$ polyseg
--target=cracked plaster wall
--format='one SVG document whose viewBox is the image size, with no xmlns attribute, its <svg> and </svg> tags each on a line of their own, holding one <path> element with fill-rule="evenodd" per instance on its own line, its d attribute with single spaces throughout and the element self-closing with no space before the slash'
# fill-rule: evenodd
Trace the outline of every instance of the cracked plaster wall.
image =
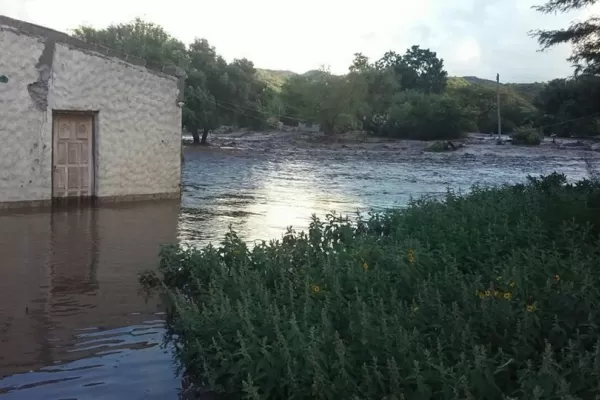
<svg viewBox="0 0 600 400">
<path fill-rule="evenodd" d="M 52 110 L 96 111 L 95 154 L 96 185 L 95 192 L 96 196 L 112 196 L 178 193 L 180 181 L 181 123 L 181 109 L 176 105 L 180 95 L 177 78 L 152 72 L 141 66 L 129 64 L 121 60 L 78 48 L 43 37 L 30 35 L 0 24 L 0 74 L 8 76 L 8 84 L 0 83 L 0 202 L 46 200 L 52 197 Z"/>
</svg>

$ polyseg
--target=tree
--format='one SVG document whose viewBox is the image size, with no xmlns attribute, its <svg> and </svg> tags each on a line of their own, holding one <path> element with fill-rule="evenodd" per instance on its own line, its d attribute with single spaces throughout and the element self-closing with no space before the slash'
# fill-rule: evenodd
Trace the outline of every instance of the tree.
<svg viewBox="0 0 600 400">
<path fill-rule="evenodd" d="M 349 68 L 350 72 L 363 72 L 368 70 L 372 67 L 371 66 L 369 62 L 369 58 L 365 56 L 361 53 L 355 53 L 354 55 L 355 57 L 350 67 Z"/>
<path fill-rule="evenodd" d="M 378 134 L 391 137 L 424 140 L 458 138 L 465 132 L 473 129 L 473 110 L 462 106 L 458 100 L 446 93 L 442 94 L 428 94 L 416 91 L 404 91 L 396 95 L 388 112 L 380 124 Z"/>
<path fill-rule="evenodd" d="M 367 83 L 360 74 L 355 73 L 351 73 L 345 76 L 336 76 L 328 72 L 319 84 L 321 92 L 318 98 L 319 100 L 317 116 L 322 129 L 326 133 L 340 133 L 359 128 L 360 122 L 359 116 L 366 99 L 367 91 Z"/>
<path fill-rule="evenodd" d="M 347 75 L 339 76 L 331 74 L 328 70 L 323 69 L 316 72 L 293 77 L 288 80 L 282 89 L 281 97 L 286 106 L 286 113 L 306 122 L 319 123 L 325 133 L 339 133 L 360 127 L 361 118 L 364 114 L 364 108 L 367 92 L 367 83 L 362 74 L 353 72 Z M 296 123 L 298 121 L 283 118 L 283 122 Z"/>
<path fill-rule="evenodd" d="M 600 74 L 600 18 L 596 15 L 583 22 L 578 22 L 572 23 L 567 29 L 551 30 L 536 30 L 530 33 L 536 38 L 544 50 L 562 43 L 569 43 L 574 47 L 571 56 L 567 59 L 574 64 L 576 74 L 581 74 L 596 75 Z M 535 7 L 536 10 L 544 13 L 567 12 L 576 9 L 580 9 L 594 4 L 599 0 L 550 0 L 544 5 Z"/>
<path fill-rule="evenodd" d="M 463 107 L 472 109 L 477 130 L 481 132 L 494 132 L 497 128 L 497 87 L 483 84 L 471 84 L 467 82 L 463 85 L 459 83 L 457 86 L 455 81 L 455 86 L 448 88 L 448 93 L 459 101 Z M 530 123 L 535 119 L 536 111 L 535 107 L 528 101 L 521 97 L 512 87 L 502 85 L 500 92 L 500 101 L 502 114 L 503 130 L 508 133 L 513 132 L 515 128 Z"/>
<path fill-rule="evenodd" d="M 423 49 L 415 45 L 408 49 L 403 56 L 391 51 L 385 53 L 383 57 L 375 63 L 375 68 L 381 71 L 386 70 L 392 70 L 396 76 L 397 84 L 405 90 L 415 90 L 427 93 L 442 93 L 445 89 L 447 81 L 447 73 L 444 69 L 443 60 L 437 58 L 437 54 L 427 49 Z"/>
<path fill-rule="evenodd" d="M 442 93 L 445 89 L 448 75 L 444 68 L 442 59 L 437 58 L 437 54 L 427 49 L 422 49 L 418 46 L 412 46 L 405 54 L 402 58 L 402 62 L 397 66 L 398 70 L 402 77 L 402 85 L 405 90 L 416 90 L 428 93 Z"/>
<path fill-rule="evenodd" d="M 218 127 L 219 123 L 219 118 L 216 100 L 207 88 L 206 81 L 206 77 L 202 71 L 194 70 L 188 78 L 188 83 L 185 93 L 185 103 L 183 111 L 183 124 L 192 135 L 194 144 L 207 144 L 207 139 L 209 131 Z M 201 140 L 199 134 L 199 128 L 203 131 Z"/>
<path fill-rule="evenodd" d="M 349 69 L 351 74 L 362 77 L 366 84 L 367 88 L 366 98 L 362 107 L 363 114 L 360 119 L 370 120 L 372 116 L 385 112 L 389 107 L 394 94 L 400 90 L 400 82 L 395 75 L 394 70 L 390 67 L 398 57 L 396 53 L 389 52 L 375 64 L 370 64 L 368 58 L 360 53 L 355 53 L 355 57 Z"/>
<path fill-rule="evenodd" d="M 574 135 L 579 136 L 594 136 L 600 134 L 600 77 L 584 75 L 570 79 L 556 79 L 548 83 L 536 98 L 534 102 L 539 110 L 539 117 L 538 124 L 545 128 L 543 133 L 566 137 Z"/>
<path fill-rule="evenodd" d="M 73 34 L 80 39 L 99 44 L 145 59 L 148 65 L 162 67 L 166 65 L 175 65 L 184 69 L 188 76 L 185 91 L 185 103 L 183 111 L 183 125 L 192 134 L 195 144 L 206 144 L 209 132 L 224 123 L 261 128 L 265 125 L 269 110 L 273 108 L 268 102 L 279 100 L 272 90 L 268 90 L 266 83 L 259 79 L 252 62 L 245 59 L 235 60 L 229 65 L 205 39 L 196 39 L 187 47 L 181 42 L 169 35 L 162 27 L 137 18 L 131 22 L 111 26 L 98 30 L 88 26 L 82 26 L 74 30 Z"/>
<path fill-rule="evenodd" d="M 73 30 L 74 36 L 85 41 L 98 44 L 144 59 L 148 64 L 155 65 L 161 68 L 165 65 L 170 64 L 185 68 L 187 64 L 186 47 L 184 43 L 174 38 L 158 25 L 136 18 L 132 22 L 115 25 L 111 25 L 104 29 L 98 30 L 89 26 L 81 26 Z"/>
<path fill-rule="evenodd" d="M 192 135 L 194 139 L 194 144 L 206 144 L 209 131 L 217 128 L 222 119 L 218 101 L 228 97 L 226 88 L 227 82 L 225 69 L 227 65 L 223 58 L 218 55 L 214 47 L 210 45 L 206 39 L 197 39 L 189 45 L 188 51 L 189 67 L 183 117 L 183 124 Z M 198 129 L 202 129 L 202 139 L 199 138 Z"/>
<path fill-rule="evenodd" d="M 267 118 L 266 107 L 262 107 L 271 97 L 266 93 L 267 89 L 267 84 L 258 78 L 256 70 L 252 62 L 244 58 L 235 60 L 227 66 L 227 71 L 229 82 L 230 100 L 236 111 L 233 115 L 233 123 L 237 125 L 250 127 L 254 129 L 261 129 L 266 126 Z"/>
</svg>

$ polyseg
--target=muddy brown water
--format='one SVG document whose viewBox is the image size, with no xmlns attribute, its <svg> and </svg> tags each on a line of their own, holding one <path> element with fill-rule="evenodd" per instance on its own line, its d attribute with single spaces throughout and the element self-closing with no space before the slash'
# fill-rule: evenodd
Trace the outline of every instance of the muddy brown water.
<svg viewBox="0 0 600 400">
<path fill-rule="evenodd" d="M 331 211 L 351 213 L 405 206 L 411 197 L 425 195 L 443 195 L 448 187 L 465 192 L 472 184 L 489 185 L 523 181 L 527 175 L 538 175 L 558 170 L 573 180 L 588 176 L 584 158 L 596 161 L 598 153 L 582 151 L 557 151 L 548 147 L 524 148 L 478 144 L 450 154 L 430 154 L 411 149 L 401 151 L 393 146 L 348 145 L 316 147 L 276 146 L 267 136 L 251 145 L 233 144 L 224 148 L 201 149 L 187 148 L 182 180 L 182 200 L 139 203 L 39 212 L 12 211 L 0 213 L 0 397 L 7 399 L 176 399 L 181 385 L 168 347 L 161 346 L 164 332 L 160 302 L 139 296 L 138 273 L 157 265 L 157 250 L 161 244 L 180 243 L 199 246 L 220 240 L 230 225 L 249 242 L 280 237 L 286 227 L 305 228 L 312 213 L 322 216 Z"/>
</svg>

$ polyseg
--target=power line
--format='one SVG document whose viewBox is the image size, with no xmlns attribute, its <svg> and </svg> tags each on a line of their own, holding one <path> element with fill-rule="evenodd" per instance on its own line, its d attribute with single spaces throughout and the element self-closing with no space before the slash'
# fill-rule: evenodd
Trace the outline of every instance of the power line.
<svg viewBox="0 0 600 400">
<path fill-rule="evenodd" d="M 547 125 L 541 126 L 539 127 L 542 129 L 546 128 L 560 125 L 576 121 L 592 117 L 598 115 L 600 115 L 600 112 L 596 112 L 585 116 L 576 118 L 569 120 Z"/>
<path fill-rule="evenodd" d="M 218 103 L 227 104 L 236 107 L 242 110 L 246 110 L 248 111 L 255 112 L 270 116 L 275 116 L 273 115 L 275 114 L 264 111 L 241 106 L 237 105 L 233 103 L 230 103 L 218 100 L 214 100 Z M 299 121 L 303 121 L 305 119 L 303 119 L 296 117 L 284 115 L 280 115 L 282 117 Z"/>
<path fill-rule="evenodd" d="M 273 114 L 265 111 L 250 108 L 241 106 L 237 104 L 228 102 L 223 100 L 211 99 L 203 92 L 200 93 L 204 96 L 206 100 L 215 102 L 215 104 L 221 107 L 230 111 L 236 111 L 236 110 L 229 108 L 223 106 L 222 104 L 226 104 L 235 107 L 239 109 L 258 113 L 269 116 L 274 116 Z M 298 117 L 286 115 L 279 115 L 284 118 L 295 120 L 301 122 L 306 120 Z M 257 119 L 257 117 L 253 117 Z"/>
<path fill-rule="evenodd" d="M 226 110 L 235 112 L 237 110 L 230 107 L 234 107 L 240 110 L 244 110 L 262 114 L 268 116 L 274 116 L 274 114 L 269 112 L 264 111 L 241 106 L 237 104 L 221 100 L 211 99 L 203 92 L 200 93 L 204 96 L 206 100 L 213 101 L 218 106 Z M 542 129 L 565 124 L 592 117 L 598 115 L 600 115 L 600 111 L 588 115 L 552 124 L 543 125 L 538 128 Z M 279 117 L 294 120 L 300 122 L 306 121 L 306 119 L 288 115 L 279 115 Z M 258 117 L 250 115 L 248 116 L 258 120 Z M 229 107 L 223 106 L 225 105 L 223 104 L 231 106 Z"/>
</svg>

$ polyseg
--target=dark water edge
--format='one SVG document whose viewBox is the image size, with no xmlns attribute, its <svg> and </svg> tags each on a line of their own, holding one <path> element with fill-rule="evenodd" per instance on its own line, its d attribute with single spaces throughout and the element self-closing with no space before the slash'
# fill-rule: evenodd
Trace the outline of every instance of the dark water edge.
<svg viewBox="0 0 600 400">
<path fill-rule="evenodd" d="M 161 346 L 164 332 L 161 308 L 158 299 L 146 299 L 138 294 L 138 273 L 157 266 L 157 253 L 160 245 L 177 242 L 192 246 L 218 242 L 231 224 L 249 243 L 257 239 L 279 238 L 287 225 L 305 229 L 312 213 L 322 216 L 331 211 L 351 213 L 405 206 L 411 197 L 425 195 L 442 196 L 448 188 L 464 192 L 474 184 L 493 185 L 523 181 L 527 175 L 538 175 L 558 171 L 575 180 L 588 176 L 585 158 L 598 162 L 598 153 L 579 151 L 556 151 L 545 148 L 520 148 L 482 145 L 448 154 L 423 154 L 418 151 L 398 151 L 392 148 L 297 148 L 268 146 L 262 149 L 216 148 L 187 148 L 182 179 L 182 202 L 135 203 L 49 212 L 5 212 L 0 215 L 0 398 L 12 399 L 177 399 L 182 379 L 176 375 L 170 350 Z"/>
</svg>

